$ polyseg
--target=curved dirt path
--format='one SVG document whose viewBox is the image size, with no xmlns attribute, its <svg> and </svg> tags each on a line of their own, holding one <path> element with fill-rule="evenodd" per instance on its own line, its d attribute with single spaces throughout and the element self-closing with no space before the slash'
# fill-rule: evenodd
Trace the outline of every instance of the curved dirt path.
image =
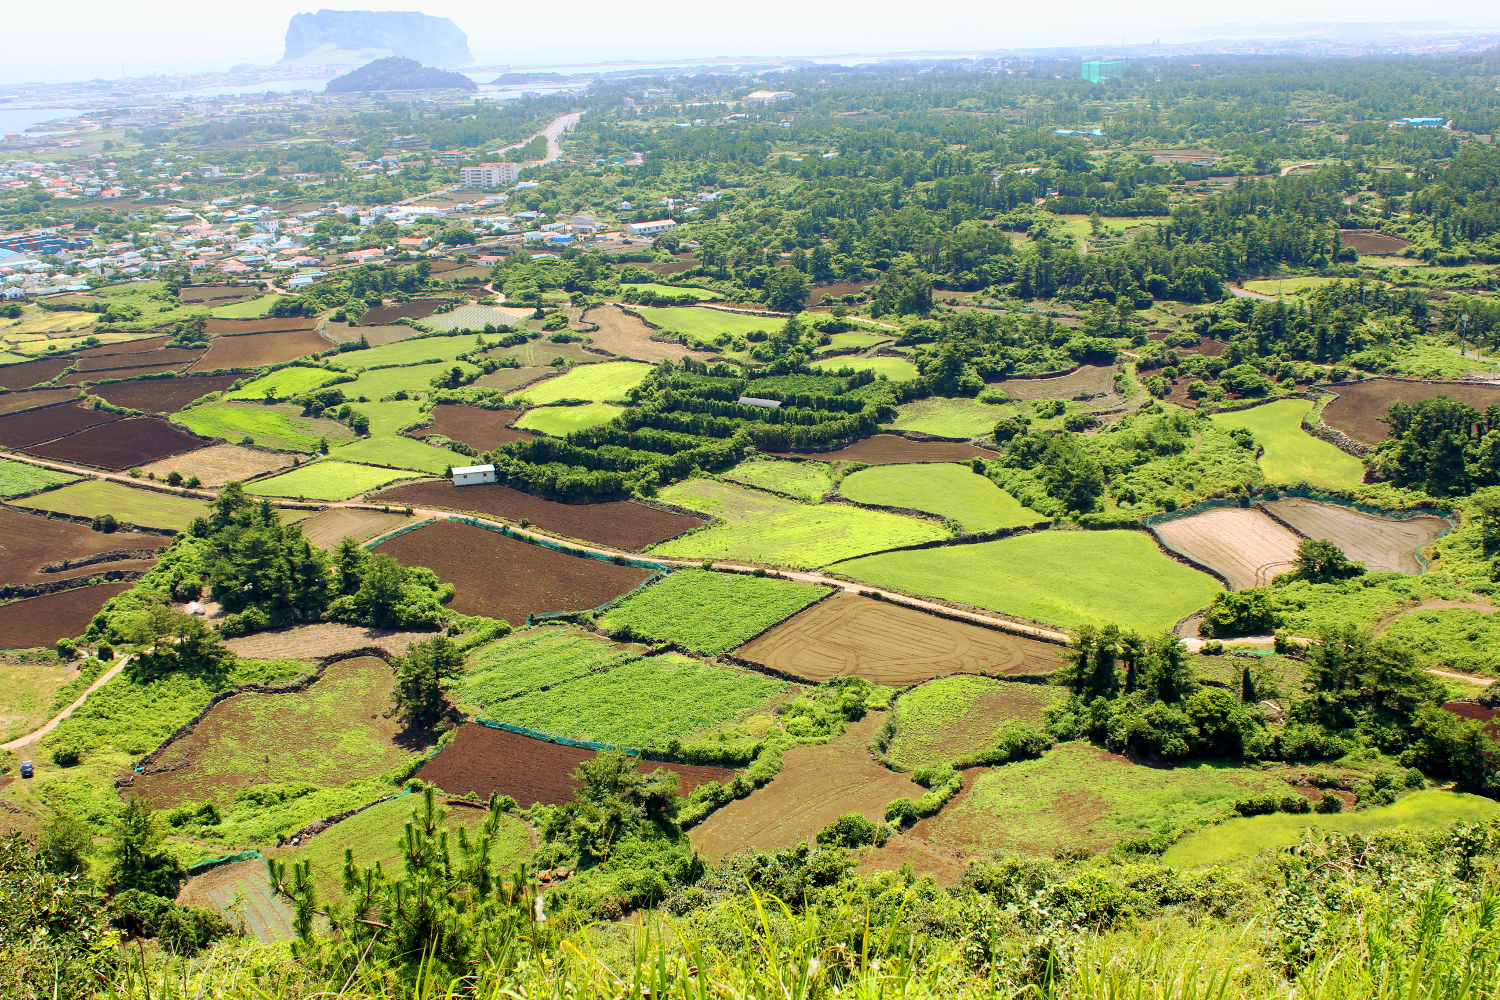
<svg viewBox="0 0 1500 1000">
<path fill-rule="evenodd" d="M 0 750 L 15 750 L 32 743 L 51 732 L 77 709 L 83 705 L 88 696 L 119 674 L 129 658 L 128 654 L 119 657 L 112 666 L 93 683 L 71 704 L 41 727 L 31 733 L 4 744 L 0 744 Z"/>
</svg>

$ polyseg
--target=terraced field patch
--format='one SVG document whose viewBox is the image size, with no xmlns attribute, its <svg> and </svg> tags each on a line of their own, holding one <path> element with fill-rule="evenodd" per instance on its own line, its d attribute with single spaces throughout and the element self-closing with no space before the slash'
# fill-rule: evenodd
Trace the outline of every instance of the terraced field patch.
<svg viewBox="0 0 1500 1000">
<path fill-rule="evenodd" d="M 1190 516 L 1160 522 L 1151 529 L 1164 547 L 1216 572 L 1236 590 L 1269 585 L 1276 574 L 1288 572 L 1293 568 L 1299 536 L 1257 509 L 1230 507 L 1209 509 Z"/>
<path fill-rule="evenodd" d="M 1212 415 L 1211 419 L 1225 429 L 1247 428 L 1264 451 L 1258 463 L 1269 482 L 1286 484 L 1307 483 L 1316 486 L 1349 489 L 1362 482 L 1365 470 L 1360 460 L 1336 447 L 1309 434 L 1301 426 L 1301 419 L 1313 408 L 1312 400 L 1286 399 L 1271 402 L 1248 409 Z"/>
<path fill-rule="evenodd" d="M 1064 697 L 1064 690 L 1054 685 L 1022 683 L 968 675 L 958 675 L 929 681 L 901 694 L 896 705 L 897 729 L 886 756 L 893 762 L 909 770 L 935 763 L 957 764 L 968 761 L 993 745 L 999 728 L 1012 719 L 1041 727 L 1045 708 Z"/>
<path fill-rule="evenodd" d="M 799 611 L 830 592 L 829 587 L 804 585 L 788 581 L 684 568 L 631 595 L 607 611 L 599 621 L 599 629 L 613 634 L 625 630 L 628 637 L 671 643 L 709 656 L 723 653 Z"/>
<path fill-rule="evenodd" d="M 24 649 L 53 646 L 58 639 L 79 637 L 107 600 L 132 587 L 129 583 L 102 584 L 81 587 L 0 605 L 0 649 Z"/>
<path fill-rule="evenodd" d="M 26 463 L 7 459 L 0 459 L 0 499 L 12 499 L 52 486 L 74 482 L 82 478 L 74 474 L 55 471 Z"/>
<path fill-rule="evenodd" d="M 623 411 L 622 407 L 606 403 L 590 403 L 573 406 L 539 406 L 526 411 L 515 423 L 516 428 L 536 431 L 558 437 L 605 424 L 619 416 Z"/>
<path fill-rule="evenodd" d="M 1483 383 L 1418 382 L 1382 379 L 1366 379 L 1336 384 L 1331 389 L 1338 397 L 1325 406 L 1321 415 L 1324 423 L 1363 443 L 1376 444 L 1389 438 L 1390 427 L 1380 420 L 1395 402 L 1411 403 L 1440 396 L 1470 404 L 1482 412 L 1490 406 L 1500 404 L 1500 386 Z"/>
<path fill-rule="evenodd" d="M 143 526 L 181 531 L 188 527 L 194 518 L 207 515 L 209 507 L 205 501 L 158 491 L 131 487 L 105 480 L 88 480 L 24 499 L 16 505 L 31 509 L 44 510 L 91 518 L 105 513 L 112 514 L 120 521 Z"/>
<path fill-rule="evenodd" d="M 451 467 L 472 465 L 475 460 L 469 456 L 402 436 L 381 436 L 360 438 L 332 450 L 329 455 L 341 461 L 356 462 L 417 471 L 432 475 L 444 474 Z"/>
<path fill-rule="evenodd" d="M 267 399 L 284 400 L 324 385 L 341 374 L 326 368 L 297 366 L 284 368 L 252 381 L 226 394 L 224 399 L 260 401 Z"/>
<path fill-rule="evenodd" d="M 721 477 L 739 483 L 788 495 L 811 502 L 818 502 L 833 488 L 832 467 L 826 463 L 815 461 L 790 461 L 774 459 L 750 459 L 722 473 Z"/>
<path fill-rule="evenodd" d="M 1368 571 L 1386 570 L 1414 574 L 1422 572 L 1422 565 L 1418 557 L 1419 551 L 1451 528 L 1449 521 L 1437 516 L 1385 517 L 1339 504 L 1288 496 L 1280 500 L 1264 501 L 1259 506 L 1307 537 L 1331 540 L 1341 548 L 1349 559 L 1362 561 Z"/>
<path fill-rule="evenodd" d="M 976 473 L 967 466 L 952 464 L 878 465 L 852 474 L 841 482 L 839 492 L 857 503 L 919 510 L 939 515 L 957 522 L 968 532 L 981 532 L 1047 522 L 1048 518 L 1026 507 L 987 477 Z"/>
<path fill-rule="evenodd" d="M 836 450 L 816 453 L 808 456 L 824 462 L 859 462 L 871 465 L 914 463 L 967 461 L 976 458 L 995 458 L 997 453 L 965 443 L 932 441 L 916 441 L 895 435 L 877 434 Z"/>
<path fill-rule="evenodd" d="M 170 456 L 186 461 L 184 454 L 213 444 L 210 439 L 187 432 L 163 419 L 155 417 L 131 417 L 95 426 L 47 443 L 28 447 L 27 452 L 42 458 L 69 464 L 86 465 L 117 472 L 146 465 Z"/>
<path fill-rule="evenodd" d="M 272 449 L 309 453 L 315 450 L 320 440 L 326 438 L 331 445 L 354 439 L 354 434 L 347 426 L 329 418 L 302 416 L 301 408 L 287 404 L 268 405 L 248 402 L 233 402 L 195 407 L 175 415 L 173 419 L 201 436 L 222 438 L 236 445 L 248 436 L 253 444 Z"/>
<path fill-rule="evenodd" d="M 318 499 L 334 501 L 346 500 L 359 494 L 377 488 L 406 475 L 399 470 L 352 464 L 334 460 L 325 460 L 297 468 L 285 474 L 250 484 L 249 492 L 262 496 Z"/>
<path fill-rule="evenodd" d="M 564 374 L 526 387 L 519 395 L 533 406 L 542 406 L 564 399 L 582 399 L 597 403 L 624 400 L 627 391 L 640 383 L 651 370 L 651 366 L 642 362 L 608 362 L 575 368 Z"/>
<path fill-rule="evenodd" d="M 158 479 L 165 479 L 174 470 L 185 476 L 197 476 L 204 487 L 217 487 L 232 481 L 241 481 L 291 466 L 291 456 L 282 453 L 259 450 L 233 444 L 222 444 L 194 450 L 184 457 L 167 458 L 141 467 L 143 475 L 153 475 Z"/>
<path fill-rule="evenodd" d="M 868 370 L 873 371 L 877 377 L 883 376 L 893 382 L 908 381 L 919 377 L 920 372 L 914 363 L 903 358 L 890 357 L 854 358 L 835 357 L 813 362 L 811 366 L 814 370 L 822 372 L 835 372 L 849 367 L 857 372 Z"/>
<path fill-rule="evenodd" d="M 997 422 L 1011 411 L 992 404 L 961 398 L 928 397 L 899 406 L 897 419 L 887 426 L 894 429 L 924 433 L 942 437 L 972 439 L 991 434 Z"/>
</svg>

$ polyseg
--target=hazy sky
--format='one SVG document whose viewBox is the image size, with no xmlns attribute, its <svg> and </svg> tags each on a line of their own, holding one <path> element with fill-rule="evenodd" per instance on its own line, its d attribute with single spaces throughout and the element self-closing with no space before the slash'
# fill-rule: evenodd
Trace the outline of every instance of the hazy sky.
<svg viewBox="0 0 1500 1000">
<path fill-rule="evenodd" d="M 998 3 L 993 0 L 938 0 L 917 4 L 875 0 L 762 0 L 749 4 L 716 5 L 673 0 L 632 3 L 579 0 L 563 3 L 485 4 L 435 1 L 411 5 L 397 1 L 374 9 L 414 9 L 451 18 L 468 34 L 474 56 L 484 62 L 521 65 L 604 59 L 664 59 L 728 55 L 804 55 L 932 50 L 958 51 L 1015 46 L 1146 42 L 1229 20 L 1251 22 L 1446 20 L 1461 26 L 1500 26 L 1495 5 L 1474 0 L 1445 0 L 1416 6 L 1405 0 L 1263 0 L 1252 7 L 1228 8 L 1181 0 L 1126 3 L 1119 0 L 1075 0 L 1071 3 Z M 5 5 L 4 46 L 0 50 L 0 81 L 108 78 L 152 72 L 224 70 L 237 63 L 268 64 L 280 58 L 288 17 L 316 6 L 278 0 L 226 3 L 155 0 L 141 4 L 94 0 L 42 3 L 17 1 Z M 352 2 L 336 9 L 363 9 Z"/>
</svg>

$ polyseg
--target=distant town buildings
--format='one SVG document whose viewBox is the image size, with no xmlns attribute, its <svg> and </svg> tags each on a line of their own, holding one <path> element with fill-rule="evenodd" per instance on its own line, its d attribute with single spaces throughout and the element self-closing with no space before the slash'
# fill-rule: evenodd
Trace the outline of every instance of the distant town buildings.
<svg viewBox="0 0 1500 1000">
<path fill-rule="evenodd" d="M 517 182 L 520 166 L 513 162 L 488 162 L 473 166 L 460 167 L 460 180 L 463 186 L 483 189 L 507 187 Z"/>
<path fill-rule="evenodd" d="M 757 104 L 768 105 L 782 101 L 795 99 L 797 95 L 793 92 L 784 91 L 756 90 L 742 98 L 742 104 L 750 105 Z"/>
<path fill-rule="evenodd" d="M 641 236 L 654 235 L 669 231 L 675 228 L 677 224 L 674 220 L 667 219 L 633 223 L 628 223 L 623 227 L 627 236 Z"/>
</svg>

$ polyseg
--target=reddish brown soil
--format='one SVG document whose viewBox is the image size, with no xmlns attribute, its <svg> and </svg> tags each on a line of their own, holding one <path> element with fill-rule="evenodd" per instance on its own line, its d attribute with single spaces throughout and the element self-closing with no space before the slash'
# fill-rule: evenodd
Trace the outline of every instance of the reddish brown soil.
<svg viewBox="0 0 1500 1000">
<path fill-rule="evenodd" d="M 186 303 L 213 302 L 224 302 L 259 296 L 262 290 L 254 286 L 218 285 L 201 285 L 182 287 L 178 295 L 179 301 Z"/>
<path fill-rule="evenodd" d="M 902 796 L 919 797 L 927 791 L 904 775 L 889 770 L 872 758 L 866 746 L 883 720 L 883 713 L 872 713 L 849 725 L 841 736 L 825 745 L 796 747 L 784 753 L 782 771 L 770 783 L 747 798 L 729 803 L 690 831 L 691 843 L 711 861 L 745 848 L 771 850 L 790 847 L 810 839 L 839 816 L 854 810 L 877 822 L 883 819 L 887 803 Z"/>
<path fill-rule="evenodd" d="M 580 764 L 595 757 L 595 751 L 562 745 L 468 722 L 458 729 L 451 743 L 419 769 L 414 776 L 434 784 L 450 794 L 462 795 L 472 791 L 485 798 L 494 793 L 512 796 L 522 808 L 538 802 L 555 805 L 571 801 L 578 783 L 568 776 Z M 679 776 L 679 792 L 684 795 L 708 781 L 730 782 L 735 772 L 722 768 L 645 761 L 637 766 L 644 772 L 662 768 Z"/>
<path fill-rule="evenodd" d="M 944 618 L 913 609 L 842 592 L 803 611 L 736 650 L 735 656 L 818 683 L 839 675 L 857 675 L 887 686 L 904 687 L 932 678 L 958 673 L 1000 675 L 1052 673 L 1062 665 L 1062 647 Z"/>
<path fill-rule="evenodd" d="M 1236 590 L 1269 585 L 1276 574 L 1291 571 L 1300 537 L 1259 510 L 1230 507 L 1212 509 L 1187 517 L 1164 521 L 1151 529 L 1163 546 L 1219 573 Z"/>
<path fill-rule="evenodd" d="M 1389 439 L 1389 426 L 1377 419 L 1385 415 L 1390 405 L 1397 402 L 1411 403 L 1440 396 L 1468 403 L 1481 411 L 1492 405 L 1500 405 L 1500 386 L 1479 383 L 1463 384 L 1368 379 L 1362 381 L 1343 383 L 1331 387 L 1337 398 L 1324 407 L 1322 421 L 1357 441 L 1374 444 Z"/>
<path fill-rule="evenodd" d="M 80 587 L 0 606 L 0 649 L 23 649 L 53 645 L 59 638 L 72 638 L 81 635 L 106 601 L 130 588 L 130 582 Z"/>
<path fill-rule="evenodd" d="M 56 562 L 81 560 L 96 554 L 123 550 L 162 549 L 169 540 L 161 535 L 120 532 L 106 533 L 94 531 L 85 525 L 23 512 L 7 507 L 0 507 L 0 584 L 30 586 L 56 581 L 96 575 L 127 566 L 124 562 L 104 562 L 47 573 L 40 572 L 43 565 Z M 140 568 L 140 560 L 131 560 L 128 567 Z"/>
<path fill-rule="evenodd" d="M 1442 706 L 1444 710 L 1466 719 L 1471 719 L 1483 723 L 1487 732 L 1493 737 L 1500 736 L 1500 709 L 1487 708 L 1476 703 L 1455 701 L 1446 703 Z"/>
<path fill-rule="evenodd" d="M 1368 571 L 1394 571 L 1413 574 L 1420 573 L 1423 567 L 1415 554 L 1451 527 L 1444 519 L 1434 516 L 1391 518 L 1365 513 L 1345 506 L 1292 497 L 1261 503 L 1263 508 L 1307 537 L 1332 540 L 1350 559 L 1362 561 Z"/>
<path fill-rule="evenodd" d="M 208 446 L 212 441 L 180 429 L 161 419 L 152 417 L 137 417 L 113 421 L 105 425 L 88 429 L 51 443 L 27 449 L 29 453 L 62 462 L 81 464 L 116 471 L 142 466 L 166 457 Z"/>
<path fill-rule="evenodd" d="M 413 300 L 408 302 L 381 306 L 369 309 L 360 316 L 360 325 L 377 326 L 390 323 L 397 318 L 422 319 L 432 314 L 440 305 L 444 304 L 443 300 Z"/>
<path fill-rule="evenodd" d="M 72 359 L 64 358 L 50 358 L 36 361 L 0 366 L 0 387 L 14 390 L 28 387 L 53 380 L 72 364 Z"/>
<path fill-rule="evenodd" d="M 316 321 L 310 318 L 300 317 L 285 317 L 283 318 L 229 319 L 209 318 L 206 322 L 205 330 L 212 337 L 245 335 L 272 332 L 311 330 L 316 327 Z"/>
<path fill-rule="evenodd" d="M 139 353 L 96 356 L 79 358 L 76 367 L 80 372 L 127 371 L 138 368 L 162 366 L 181 366 L 195 361 L 204 354 L 202 349 L 165 348 L 158 350 Z M 100 377 L 127 378 L 127 374 Z"/>
<path fill-rule="evenodd" d="M 377 551 L 392 555 L 406 565 L 431 567 L 443 581 L 454 584 L 456 593 L 449 607 L 461 613 L 503 619 L 518 627 L 524 625 L 529 614 L 584 610 L 604 604 L 641 584 L 651 574 L 648 570 L 563 554 L 540 545 L 529 544 L 486 529 L 451 521 L 440 521 L 379 544 Z"/>
<path fill-rule="evenodd" d="M 661 275 L 669 275 L 682 273 L 698 265 L 699 261 L 695 259 L 681 259 L 668 263 L 627 263 L 620 266 L 625 267 L 631 267 L 649 271 Z"/>
<path fill-rule="evenodd" d="M 1166 350 L 1182 355 L 1193 354 L 1214 357 L 1220 356 L 1228 346 L 1227 342 L 1207 337 L 1200 337 L 1199 344 L 1190 347 L 1176 346 L 1167 347 L 1163 345 Z M 1153 334 L 1148 338 L 1154 341 L 1163 341 L 1167 334 Z M 1151 373 L 1145 372 L 1143 378 Z"/>
<path fill-rule="evenodd" d="M 920 442 L 894 435 L 877 434 L 835 451 L 818 453 L 813 456 L 822 461 L 833 462 L 845 461 L 866 463 L 872 465 L 966 461 L 973 458 L 992 458 L 996 453 L 964 443 L 927 441 Z M 789 452 L 770 451 L 771 454 L 785 454 Z"/>
<path fill-rule="evenodd" d="M 684 357 L 707 358 L 715 352 L 695 352 L 680 344 L 657 341 L 650 339 L 656 332 L 638 317 L 628 313 L 617 305 L 601 305 L 590 308 L 583 315 L 583 322 L 596 325 L 598 329 L 589 333 L 592 346 L 626 358 L 653 363 L 666 359 L 678 360 Z"/>
<path fill-rule="evenodd" d="M 127 355 L 157 351 L 163 349 L 170 338 L 166 336 L 155 336 L 141 339 L 103 345 L 75 352 L 80 358 L 87 358 L 114 355 Z"/>
<path fill-rule="evenodd" d="M 105 381 L 136 378 L 167 373 L 177 373 L 186 369 L 187 365 L 181 362 L 171 364 L 147 365 L 133 368 L 98 371 L 80 371 L 67 374 L 58 379 L 59 384 L 74 386 Z"/>
<path fill-rule="evenodd" d="M 15 413 L 22 411 L 78 398 L 78 389 L 42 389 L 7 393 L 0 396 L 0 414 Z"/>
<path fill-rule="evenodd" d="M 1365 230 L 1340 230 L 1340 237 L 1342 246 L 1353 247 L 1360 255 L 1387 255 L 1399 252 L 1413 244 L 1410 240 Z"/>
<path fill-rule="evenodd" d="M 374 496 L 372 502 L 405 506 L 451 509 L 518 522 L 524 518 L 543 531 L 623 549 L 636 550 L 674 537 L 705 522 L 698 518 L 658 510 L 628 500 L 585 504 L 569 504 L 544 499 L 498 484 L 455 487 L 446 482 L 426 482 L 397 487 Z"/>
<path fill-rule="evenodd" d="M 858 295 L 873 287 L 874 283 L 842 282 L 826 285 L 815 285 L 811 288 L 808 302 L 814 305 L 818 304 L 824 294 L 832 295 L 835 300 L 840 300 L 845 294 Z"/>
<path fill-rule="evenodd" d="M 330 349 L 329 343 L 310 327 L 276 332 L 255 333 L 241 336 L 224 336 L 213 339 L 206 354 L 193 366 L 196 371 L 212 371 L 217 369 L 248 368 L 279 363 Z"/>
<path fill-rule="evenodd" d="M 207 393 L 225 390 L 238 378 L 233 375 L 223 375 L 125 381 L 100 385 L 90 389 L 91 394 L 98 396 L 115 405 L 152 413 L 173 413 Z"/>
<path fill-rule="evenodd" d="M 0 445 L 13 448 L 24 447 L 99 425 L 120 420 L 120 415 L 70 404 L 63 404 L 0 417 Z"/>
<path fill-rule="evenodd" d="M 528 434 L 506 426 L 519 416 L 519 410 L 490 410 L 459 404 L 437 405 L 432 412 L 434 419 L 431 425 L 414 432 L 423 436 L 438 435 L 466 444 L 481 452 L 491 451 L 506 443 L 529 438 Z"/>
</svg>

